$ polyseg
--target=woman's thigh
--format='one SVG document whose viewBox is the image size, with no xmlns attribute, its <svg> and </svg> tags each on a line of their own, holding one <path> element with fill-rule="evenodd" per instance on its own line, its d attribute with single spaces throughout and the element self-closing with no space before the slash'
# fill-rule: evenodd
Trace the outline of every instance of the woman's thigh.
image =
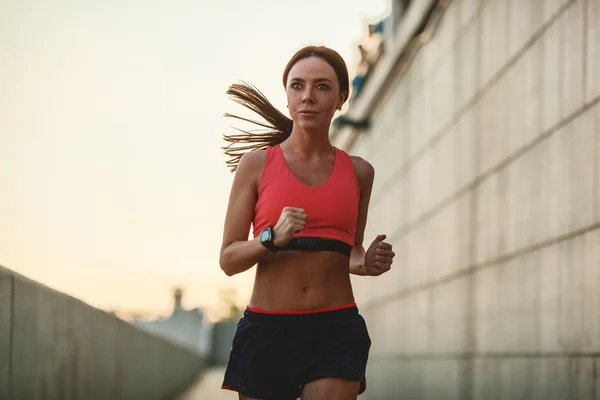
<svg viewBox="0 0 600 400">
<path fill-rule="evenodd" d="M 360 386 L 360 382 L 341 379 L 339 378 L 322 378 L 309 383 L 304 386 L 301 399 L 304 400 L 356 400 L 358 396 Z"/>
</svg>

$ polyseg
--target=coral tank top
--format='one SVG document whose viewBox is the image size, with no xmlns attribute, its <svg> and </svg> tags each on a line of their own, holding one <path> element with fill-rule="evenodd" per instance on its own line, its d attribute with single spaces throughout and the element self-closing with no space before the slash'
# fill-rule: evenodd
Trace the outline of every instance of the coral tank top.
<svg viewBox="0 0 600 400">
<path fill-rule="evenodd" d="M 284 207 L 295 207 L 304 209 L 307 215 L 307 219 L 303 230 L 293 236 L 294 238 L 307 237 L 314 237 L 339 240 L 354 247 L 360 191 L 350 156 L 346 152 L 334 147 L 335 154 L 334 165 L 331 175 L 321 186 L 312 187 L 302 182 L 290 171 L 279 144 L 266 149 L 266 160 L 259 187 L 253 222 L 253 234 L 256 238 L 262 229 L 269 226 L 275 226 Z"/>
</svg>

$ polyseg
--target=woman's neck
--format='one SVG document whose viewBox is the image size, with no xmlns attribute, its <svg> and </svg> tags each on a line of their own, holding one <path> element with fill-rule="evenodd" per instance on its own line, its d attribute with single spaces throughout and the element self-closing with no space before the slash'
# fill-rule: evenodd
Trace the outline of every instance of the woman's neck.
<svg viewBox="0 0 600 400">
<path fill-rule="evenodd" d="M 293 148 L 293 151 L 300 153 L 308 157 L 315 155 L 321 155 L 330 153 L 333 151 L 333 147 L 329 139 L 328 132 L 306 131 L 301 130 L 300 128 L 294 127 L 289 138 L 285 142 L 284 148 Z"/>
</svg>

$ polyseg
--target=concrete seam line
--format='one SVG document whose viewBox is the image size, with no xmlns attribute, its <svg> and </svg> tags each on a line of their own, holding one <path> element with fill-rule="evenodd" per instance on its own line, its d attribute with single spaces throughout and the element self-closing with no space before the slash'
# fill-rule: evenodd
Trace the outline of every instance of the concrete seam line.
<svg viewBox="0 0 600 400">
<path fill-rule="evenodd" d="M 475 189 L 492 176 L 498 173 L 525 154 L 532 150 L 537 145 L 550 137 L 557 131 L 572 122 L 578 117 L 587 112 L 596 105 L 600 103 L 600 96 L 595 99 L 559 122 L 553 127 L 538 136 L 523 146 L 518 150 L 500 162 L 478 176 L 441 201 L 426 212 L 422 214 L 411 223 L 400 229 L 395 231 L 390 234 L 390 240 L 395 241 L 401 239 L 410 232 L 430 219 L 434 217 L 459 198 L 464 195 Z M 374 201 L 373 207 L 377 206 L 377 201 Z"/>
<path fill-rule="evenodd" d="M 599 222 L 557 237 L 522 248 L 517 250 L 477 264 L 468 265 L 457 272 L 426 282 L 383 296 L 380 299 L 369 302 L 362 306 L 360 309 L 366 312 L 396 300 L 409 297 L 415 294 L 434 288 L 480 271 L 512 260 L 518 257 L 537 251 L 542 250 L 552 245 L 560 243 L 591 232 L 600 229 L 600 222 Z"/>
<path fill-rule="evenodd" d="M 568 8 L 570 4 L 566 4 L 527 41 L 520 50 L 515 53 L 507 62 L 488 82 L 484 87 L 476 91 L 472 98 L 463 107 L 459 108 L 451 119 L 435 133 L 431 137 L 423 146 L 387 179 L 380 190 L 373 194 L 373 199 L 375 204 L 381 197 L 386 192 L 385 188 L 398 177 L 401 176 L 409 170 L 413 164 L 425 155 L 430 148 L 434 146 L 443 138 L 450 128 L 456 124 L 483 96 L 489 92 L 492 88 L 520 58 L 528 50 L 532 47 L 535 43 L 556 21 Z"/>
</svg>

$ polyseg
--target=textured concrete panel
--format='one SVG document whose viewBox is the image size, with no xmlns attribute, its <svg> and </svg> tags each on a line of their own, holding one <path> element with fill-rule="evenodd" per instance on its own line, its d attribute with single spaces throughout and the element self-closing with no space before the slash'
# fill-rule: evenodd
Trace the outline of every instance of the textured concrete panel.
<svg viewBox="0 0 600 400">
<path fill-rule="evenodd" d="M 67 308 L 67 298 L 48 288 L 40 287 L 37 294 L 37 308 L 38 312 L 37 331 L 37 374 L 38 382 L 37 395 L 42 399 L 67 400 L 71 392 L 69 377 L 66 371 L 69 363 L 70 347 Z"/>
<path fill-rule="evenodd" d="M 391 359 L 370 359 L 367 368 L 366 376 L 367 382 L 367 390 L 360 396 L 362 400 L 394 400 L 398 399 L 398 394 L 405 393 L 406 388 L 404 384 L 407 370 L 406 366 L 400 360 Z"/>
<path fill-rule="evenodd" d="M 593 115 L 589 110 L 564 127 L 556 133 L 555 146 L 557 169 L 556 179 L 561 188 L 557 193 L 558 207 L 562 211 L 556 214 L 558 234 L 566 234 L 583 228 L 592 224 L 594 220 L 594 177 L 595 156 L 594 151 L 595 137 L 593 127 Z"/>
<path fill-rule="evenodd" d="M 381 192 L 377 199 L 372 199 L 372 206 L 369 210 L 369 223 L 371 227 L 377 230 L 377 233 L 386 233 L 390 237 L 401 231 L 406 226 L 405 219 L 405 210 L 403 206 L 403 201 L 406 176 L 404 175 L 391 182 L 385 188 L 380 188 Z M 370 236 L 367 236 L 365 231 L 365 242 L 374 238 Z M 370 232 L 371 235 L 376 232 Z"/>
<path fill-rule="evenodd" d="M 569 124 L 554 133 L 552 138 L 554 155 L 552 172 L 548 178 L 553 178 L 556 182 L 556 209 L 553 210 L 552 218 L 555 223 L 555 233 L 557 236 L 566 234 L 571 231 L 571 215 L 572 215 L 570 182 L 571 176 L 571 168 L 574 143 L 572 139 L 574 134 L 573 129 L 573 125 Z"/>
<path fill-rule="evenodd" d="M 128 354 L 128 357 L 118 357 L 118 371 L 120 376 L 129 376 L 133 379 L 120 380 L 120 392 L 123 399 L 131 398 L 138 395 L 145 399 L 147 395 L 147 390 L 143 386 L 140 394 L 139 383 L 152 378 L 148 375 L 148 371 L 151 367 L 146 364 L 143 359 L 145 346 L 144 343 L 148 338 L 137 338 L 136 331 L 133 327 L 128 326 L 124 324 L 120 324 L 117 338 L 117 354 Z"/>
<path fill-rule="evenodd" d="M 476 157 L 475 150 L 477 146 L 476 137 L 476 117 L 477 107 L 472 107 L 459 119 L 454 129 L 457 136 L 455 143 L 456 147 L 455 150 L 456 154 L 455 159 L 457 163 L 456 171 L 457 175 L 456 181 L 457 189 L 462 188 L 471 183 L 475 178 L 477 173 L 476 168 Z"/>
<path fill-rule="evenodd" d="M 480 7 L 481 3 L 479 0 L 457 0 L 455 1 L 460 8 L 459 15 L 459 29 L 465 29 L 467 25 L 472 24 L 476 17 Z"/>
<path fill-rule="evenodd" d="M 412 93 L 411 101 L 409 102 L 407 115 L 410 121 L 409 137 L 407 147 L 407 158 L 410 159 L 420 150 L 424 143 L 424 137 L 423 139 L 425 119 L 426 120 L 424 108 L 423 92 L 419 89 Z M 415 67 L 414 63 L 412 67 Z"/>
<path fill-rule="evenodd" d="M 586 57 L 587 61 L 587 65 L 586 69 L 587 73 L 585 84 L 586 92 L 586 102 L 590 102 L 600 96 L 600 74 L 597 72 L 600 71 L 600 2 L 596 0 L 587 0 L 587 10 L 586 14 L 587 20 L 587 37 L 586 39 L 587 53 Z"/>
<path fill-rule="evenodd" d="M 543 152 L 543 146 L 537 145 L 521 158 L 527 173 L 526 179 L 519 179 L 522 204 L 513 203 L 512 206 L 518 208 L 515 213 L 511 207 L 511 213 L 518 215 L 518 223 L 520 232 L 514 236 L 522 238 L 521 245 L 517 244 L 516 248 L 522 248 L 531 246 L 545 241 L 550 238 L 547 226 L 548 216 L 545 212 L 544 207 L 545 199 L 542 197 L 547 165 L 543 164 L 544 155 Z"/>
<path fill-rule="evenodd" d="M 493 259 L 499 256 L 504 248 L 504 235 L 508 228 L 504 222 L 506 217 L 506 198 L 505 194 L 506 180 L 506 173 L 491 175 L 477 187 L 477 197 L 475 221 L 475 231 L 474 235 L 475 241 L 475 263 L 481 263 Z"/>
<path fill-rule="evenodd" d="M 505 285 L 511 285 L 515 288 L 505 290 L 504 299 L 509 298 L 512 289 L 512 298 L 507 300 L 509 313 L 506 318 L 509 336 L 505 350 L 513 352 L 522 352 L 526 353 L 538 351 L 540 345 L 539 340 L 541 333 L 539 313 L 541 254 L 537 250 L 521 255 L 508 264 L 510 269 L 506 272 L 508 279 L 504 280 Z"/>
<path fill-rule="evenodd" d="M 555 17 L 558 13 L 562 11 L 563 6 L 571 0 L 544 0 L 541 8 L 543 9 L 544 23 L 548 22 L 551 19 Z"/>
<path fill-rule="evenodd" d="M 475 95 L 478 89 L 477 64 L 479 51 L 478 42 L 478 24 L 472 23 L 466 30 L 458 40 L 456 50 L 457 54 L 454 57 L 456 65 L 455 74 L 456 72 L 456 105 L 458 109 L 466 105 Z M 463 0 L 463 4 L 472 1 L 474 4 L 476 0 Z"/>
<path fill-rule="evenodd" d="M 511 253 L 531 245 L 539 241 L 538 226 L 542 219 L 547 219 L 548 215 L 538 213 L 539 201 L 539 195 L 543 178 L 541 161 L 537 149 L 533 149 L 511 163 L 506 170 L 508 176 L 506 218 L 503 219 L 508 231 L 506 243 L 506 252 Z"/>
<path fill-rule="evenodd" d="M 584 290 L 585 286 L 585 247 L 584 236 L 578 236 L 566 241 L 558 244 L 559 263 L 561 276 L 560 332 L 562 349 L 568 351 L 576 352 L 582 350 L 591 339 L 590 334 L 597 335 L 597 332 L 588 332 L 585 328 L 584 322 L 586 318 L 584 304 L 586 294 Z"/>
<path fill-rule="evenodd" d="M 456 104 L 455 95 L 457 88 L 457 84 L 455 80 L 455 61 L 451 56 L 446 56 L 441 60 L 441 64 L 437 70 L 432 82 L 434 95 L 432 98 L 433 115 L 436 115 L 436 118 L 431 120 L 432 124 L 432 131 L 435 136 L 451 121 L 458 109 Z"/>
<path fill-rule="evenodd" d="M 428 281 L 432 255 L 428 248 L 427 242 L 430 235 L 430 224 L 421 224 L 416 226 L 408 233 L 407 238 L 406 250 L 407 254 L 407 261 L 406 265 L 402 267 L 405 271 L 406 287 L 413 287 Z"/>
<path fill-rule="evenodd" d="M 421 292 L 407 298 L 400 298 L 387 302 L 376 308 L 371 308 L 367 311 L 362 313 L 366 320 L 372 342 L 371 354 L 375 357 L 385 357 L 390 355 L 399 356 L 404 356 L 429 352 L 431 348 L 430 328 L 433 322 L 432 310 L 432 295 L 426 292 Z M 442 333 L 438 342 L 442 343 L 445 338 Z"/>
<path fill-rule="evenodd" d="M 556 133 L 538 144 L 534 150 L 538 152 L 540 160 L 540 165 L 544 166 L 543 171 L 545 179 L 541 179 L 538 207 L 542 216 L 539 220 L 540 241 L 550 240 L 557 237 L 558 233 L 557 226 L 557 213 L 561 211 L 558 207 L 558 193 L 563 189 L 562 182 L 558 182 L 556 178 L 557 172 L 559 165 L 557 152 L 555 151 L 557 134 Z"/>
<path fill-rule="evenodd" d="M 593 358 L 565 358 L 497 358 L 493 359 L 487 358 L 475 360 L 474 365 L 474 372 L 473 399 L 489 399 L 510 400 L 514 399 L 557 400 L 570 399 L 593 400 L 594 381 L 593 368 Z"/>
<path fill-rule="evenodd" d="M 464 361 L 458 360 L 415 360 L 397 359 L 391 358 L 378 358 L 370 361 L 367 373 L 367 391 L 359 398 L 378 400 L 395 400 L 400 399 L 423 400 L 435 400 L 440 399 L 457 400 L 462 399 Z"/>
<path fill-rule="evenodd" d="M 429 277 L 431 280 L 443 278 L 455 273 L 467 267 L 470 247 L 471 194 L 467 193 L 457 198 L 436 213 L 432 218 L 427 221 L 426 226 L 430 236 L 430 243 L 436 243 L 436 251 L 428 253 Z"/>
<path fill-rule="evenodd" d="M 421 392 L 423 400 L 435 400 L 439 399 L 456 400 L 462 400 L 463 384 L 464 361 L 460 360 L 427 360 L 414 363 L 415 369 L 421 373 L 423 385 Z"/>
<path fill-rule="evenodd" d="M 12 397 L 16 399 L 36 399 L 38 395 L 38 383 L 41 371 L 39 359 L 41 354 L 38 342 L 38 324 L 41 319 L 38 314 L 38 300 L 41 290 L 41 286 L 19 275 L 14 275 L 13 295 L 14 303 L 12 350 L 11 385 Z"/>
<path fill-rule="evenodd" d="M 430 77 L 421 84 L 417 92 L 413 95 L 417 97 L 412 117 L 414 125 L 411 131 L 411 135 L 409 140 L 410 152 L 411 157 L 420 152 L 428 145 L 431 139 L 434 134 L 437 123 L 434 119 L 427 117 L 433 115 L 433 97 L 437 94 L 434 92 L 433 77 Z M 421 118 L 421 121 L 414 121 L 414 118 Z"/>
<path fill-rule="evenodd" d="M 432 186 L 433 206 L 437 206 L 451 197 L 456 194 L 457 189 L 456 176 L 457 162 L 455 159 L 456 154 L 455 149 L 457 138 L 457 134 L 453 126 L 445 131 L 443 136 L 436 144 L 432 150 L 434 159 L 434 176 L 431 182 Z"/>
<path fill-rule="evenodd" d="M 561 350 L 562 346 L 560 333 L 561 287 L 561 266 L 559 256 L 559 251 L 558 246 L 554 245 L 545 248 L 540 251 L 540 283 L 539 313 L 538 318 L 540 326 L 540 337 L 539 350 L 543 352 L 557 352 Z"/>
<path fill-rule="evenodd" d="M 409 195 L 407 219 L 407 224 L 414 224 L 426 211 L 432 208 L 432 203 L 430 196 L 431 185 L 429 183 L 431 177 L 433 173 L 433 161 L 430 153 L 428 152 L 421 157 L 413 164 L 411 169 L 408 173 L 408 183 L 411 189 Z"/>
<path fill-rule="evenodd" d="M 488 171 L 502 162 L 508 157 L 509 148 L 507 136 L 509 109 L 506 105 L 509 99 L 508 92 L 510 87 L 508 83 L 508 76 L 504 75 L 483 97 L 478 105 L 479 109 L 479 125 L 477 130 L 478 136 L 478 151 L 479 167 L 478 172 L 481 174 Z"/>
<path fill-rule="evenodd" d="M 482 12 L 480 18 L 480 55 L 479 53 L 480 77 L 479 88 L 487 86 L 490 81 L 499 71 L 504 66 L 508 59 L 508 1 L 504 0 L 490 0 L 482 4 Z"/>
<path fill-rule="evenodd" d="M 561 70 L 563 49 L 562 30 L 562 24 L 558 21 L 551 25 L 541 38 L 543 56 L 542 61 L 543 70 L 541 71 L 542 77 L 542 131 L 547 131 L 552 128 L 559 122 L 561 113 L 562 84 L 561 80 L 562 76 Z"/>
<path fill-rule="evenodd" d="M 538 40 L 520 57 L 512 68 L 507 72 L 508 92 L 508 102 L 510 109 L 508 117 L 508 140 L 509 154 L 513 154 L 542 134 L 540 125 L 541 117 L 542 95 L 541 52 L 541 42 Z"/>
<path fill-rule="evenodd" d="M 440 58 L 440 63 L 449 58 L 449 54 L 452 49 L 457 37 L 461 10 L 460 5 L 456 2 L 450 2 L 444 10 L 444 16 L 441 18 L 436 30 L 435 34 L 430 42 L 432 49 Z"/>
<path fill-rule="evenodd" d="M 600 331 L 600 289 L 600 268 L 598 268 L 598 261 L 600 253 L 600 230 L 596 230 L 586 234 L 584 238 L 583 275 L 583 294 L 584 298 L 582 307 L 584 316 L 584 331 L 586 335 L 583 345 L 582 351 L 600 352 L 600 335 L 596 334 Z"/>
<path fill-rule="evenodd" d="M 10 374 L 11 348 L 12 302 L 12 276 L 9 271 L 0 266 L 0 399 L 9 399 L 10 387 Z"/>
<path fill-rule="evenodd" d="M 594 199 L 595 197 L 594 208 L 594 219 L 595 223 L 600 222 L 600 103 L 598 103 L 593 107 L 591 117 L 593 121 L 591 122 L 592 126 L 595 132 L 594 137 L 595 144 L 593 146 L 595 154 L 594 158 L 595 166 L 595 192 Z"/>
<path fill-rule="evenodd" d="M 585 20 L 585 8 L 587 1 L 581 0 L 574 0 L 567 9 L 559 21 L 562 25 L 563 52 L 562 63 L 562 95 L 561 117 L 565 118 L 581 108 L 584 103 L 584 72 L 585 64 L 584 60 L 585 50 L 584 24 Z"/>
<path fill-rule="evenodd" d="M 431 338 L 430 351 L 434 353 L 465 353 L 468 349 L 468 322 L 469 306 L 468 301 L 469 285 L 470 281 L 469 277 L 464 277 L 435 287 L 431 291 L 431 304 L 432 310 L 430 331 L 431 329 Z"/>
<path fill-rule="evenodd" d="M 531 352 L 536 351 L 539 345 L 540 327 L 538 316 L 539 270 L 538 266 L 539 253 L 531 253 L 527 255 L 477 272 L 475 276 L 475 341 L 478 352 Z"/>
<path fill-rule="evenodd" d="M 544 398 L 552 400 L 571 399 L 594 400 L 594 387 L 593 358 L 558 358 L 542 360 L 541 370 L 542 375 L 540 392 L 545 389 Z"/>
<path fill-rule="evenodd" d="M 526 44 L 541 27 L 543 15 L 543 12 L 540 1 L 531 1 L 509 0 L 509 47 L 509 58 L 512 57 L 526 45 Z"/>
<path fill-rule="evenodd" d="M 570 168 L 570 172 L 571 180 L 570 184 L 571 202 L 571 223 L 570 227 L 572 231 L 582 229 L 591 225 L 594 221 L 594 202 L 595 166 L 597 162 L 595 151 L 596 137 L 594 115 L 596 110 L 590 109 L 576 119 L 571 125 L 573 146 L 571 155 L 572 161 Z"/>
<path fill-rule="evenodd" d="M 119 392 L 116 381 L 127 375 L 118 376 L 116 368 L 116 357 L 131 356 L 126 353 L 120 353 L 116 351 L 116 338 L 118 333 L 117 326 L 120 321 L 75 299 L 69 299 L 69 315 L 71 330 L 71 338 L 73 349 L 70 355 L 70 367 L 78 376 L 75 391 L 79 398 L 100 399 L 117 397 Z"/>
</svg>

